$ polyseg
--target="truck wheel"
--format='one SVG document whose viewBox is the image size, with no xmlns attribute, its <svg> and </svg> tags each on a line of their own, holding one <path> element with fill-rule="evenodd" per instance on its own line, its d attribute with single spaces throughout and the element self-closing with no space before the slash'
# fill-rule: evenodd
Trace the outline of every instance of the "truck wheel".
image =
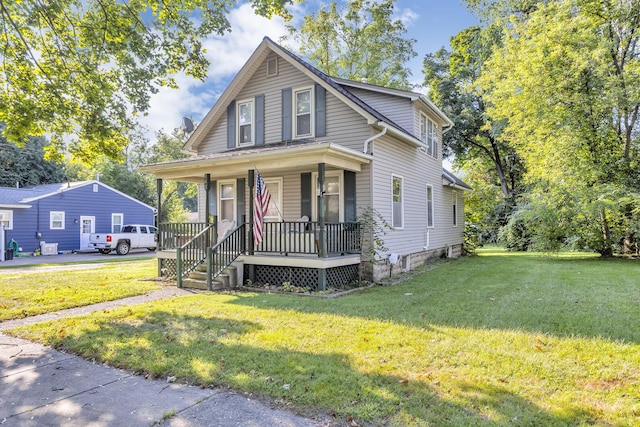
<svg viewBox="0 0 640 427">
<path fill-rule="evenodd" d="M 126 242 L 119 242 L 116 248 L 117 255 L 126 255 L 129 253 L 130 247 L 128 243 Z"/>
<path fill-rule="evenodd" d="M 152 252 L 156 250 L 156 247 L 151 247 L 146 249 L 148 249 L 148 251 L 152 251 Z"/>
<path fill-rule="evenodd" d="M 109 249 L 98 249 L 98 250 L 101 254 L 105 254 L 105 255 L 110 253 L 112 251 Z"/>
</svg>

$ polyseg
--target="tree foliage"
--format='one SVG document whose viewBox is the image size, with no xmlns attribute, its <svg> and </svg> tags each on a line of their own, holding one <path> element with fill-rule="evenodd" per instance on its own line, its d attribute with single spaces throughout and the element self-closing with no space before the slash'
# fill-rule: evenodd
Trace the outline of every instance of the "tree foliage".
<svg viewBox="0 0 640 427">
<path fill-rule="evenodd" d="M 0 136 L 0 169 L 2 172 L 0 175 L 0 186 L 9 187 L 18 185 L 22 187 L 61 182 L 64 181 L 65 174 L 63 166 L 55 161 L 45 160 L 45 152 L 44 150 L 48 143 L 44 137 L 30 137 L 25 144 L 21 147 L 7 141 Z"/>
<path fill-rule="evenodd" d="M 197 79 L 204 79 L 209 65 L 202 43 L 203 39 L 212 34 L 222 35 L 231 28 L 226 16 L 236 1 L 230 0 L 81 0 L 0 1 L 0 25 L 2 41 L 0 79 L 0 120 L 7 124 L 3 134 L 11 142 L 24 144 L 29 135 L 52 134 L 52 146 L 61 151 L 68 150 L 81 159 L 91 160 L 102 154 L 119 159 L 128 143 L 127 135 L 135 124 L 135 116 L 147 112 L 151 95 L 161 86 L 178 87 L 173 76 L 180 72 Z M 250 0 L 255 12 L 265 16 L 280 15 L 289 17 L 285 7 L 292 0 Z"/>
<path fill-rule="evenodd" d="M 451 39 L 451 51 L 442 48 L 434 54 L 427 54 L 424 61 L 425 85 L 429 88 L 431 97 L 455 123 L 454 127 L 444 135 L 443 141 L 446 155 L 453 156 L 459 166 L 471 159 L 481 159 L 485 165 L 490 165 L 493 177 L 498 184 L 505 199 L 515 200 L 519 189 L 523 168 L 516 153 L 501 133 L 506 120 L 493 120 L 487 114 L 487 102 L 483 88 L 478 83 L 485 62 L 491 55 L 494 49 L 500 46 L 502 33 L 499 26 L 491 25 L 484 28 L 475 26 L 465 29 Z"/>
<path fill-rule="evenodd" d="M 349 0 L 343 8 L 339 8 L 335 1 L 323 6 L 317 12 L 304 17 L 304 23 L 298 28 L 289 25 L 289 38 L 297 42 L 300 52 L 319 69 L 329 75 L 358 81 L 364 79 L 372 84 L 403 89 L 410 89 L 411 70 L 405 64 L 417 55 L 413 48 L 415 40 L 406 37 L 406 28 L 401 20 L 393 17 L 394 9 L 394 0 L 373 1 L 367 0 Z"/>
<path fill-rule="evenodd" d="M 638 111 L 640 104 L 640 1 L 560 0 L 539 6 L 524 20 L 514 20 L 505 35 L 503 47 L 495 51 L 485 66 L 480 82 L 490 103 L 488 114 L 492 119 L 505 122 L 503 133 L 526 165 L 526 179 L 531 188 L 526 208 L 538 222 L 529 222 L 539 242 L 544 241 L 551 248 L 553 239 L 575 242 L 609 256 L 620 241 L 636 241 L 637 220 L 639 184 L 637 170 L 640 159 L 640 146 L 638 136 Z M 559 205 L 567 209 L 566 226 L 561 226 Z"/>
</svg>

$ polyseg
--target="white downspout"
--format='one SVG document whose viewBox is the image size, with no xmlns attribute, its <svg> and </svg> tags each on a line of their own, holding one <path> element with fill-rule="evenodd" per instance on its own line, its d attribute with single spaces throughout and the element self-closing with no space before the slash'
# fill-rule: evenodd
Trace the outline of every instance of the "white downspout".
<svg viewBox="0 0 640 427">
<path fill-rule="evenodd" d="M 384 127 L 382 131 L 379 133 L 371 137 L 364 141 L 363 153 L 366 154 L 368 153 L 368 147 L 369 143 L 378 138 L 386 134 L 387 130 L 387 127 Z"/>
</svg>

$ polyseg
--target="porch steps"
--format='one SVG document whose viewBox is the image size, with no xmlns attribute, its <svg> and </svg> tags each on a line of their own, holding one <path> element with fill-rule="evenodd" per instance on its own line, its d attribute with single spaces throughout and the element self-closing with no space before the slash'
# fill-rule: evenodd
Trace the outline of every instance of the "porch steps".
<svg viewBox="0 0 640 427">
<path fill-rule="evenodd" d="M 183 279 L 182 282 L 182 287 L 207 290 L 207 280 L 206 265 L 202 264 L 195 268 L 195 270 L 190 273 L 188 277 Z M 226 268 L 223 273 L 218 276 L 212 283 L 212 290 L 218 290 L 231 289 L 237 287 L 237 268 L 232 265 Z"/>
</svg>

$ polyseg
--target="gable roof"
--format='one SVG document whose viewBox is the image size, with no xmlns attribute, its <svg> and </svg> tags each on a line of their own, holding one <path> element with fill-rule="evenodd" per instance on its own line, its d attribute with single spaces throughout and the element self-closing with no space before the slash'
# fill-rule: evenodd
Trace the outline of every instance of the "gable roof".
<svg viewBox="0 0 640 427">
<path fill-rule="evenodd" d="M 0 187 L 0 208 L 28 208 L 32 206 L 29 203 L 58 194 L 74 190 L 89 185 L 97 184 L 154 211 L 156 209 L 97 180 L 70 182 L 47 184 L 20 188 L 4 187 Z"/>
<path fill-rule="evenodd" d="M 187 151 L 194 151 L 211 129 L 226 112 L 226 107 L 238 94 L 270 52 L 274 52 L 338 98 L 347 104 L 366 119 L 368 124 L 387 129 L 397 137 L 418 146 L 423 145 L 420 140 L 397 124 L 356 96 L 347 89 L 348 86 L 355 86 L 355 82 L 342 79 L 337 79 L 329 76 L 274 42 L 266 36 L 261 43 L 227 87 L 184 145 L 183 149 Z M 434 105 L 423 96 L 413 92 L 387 89 L 387 93 L 396 95 L 401 94 L 406 97 L 410 95 L 420 100 L 439 117 L 450 126 L 454 124 Z M 370 91 L 380 87 L 365 84 Z"/>
</svg>

